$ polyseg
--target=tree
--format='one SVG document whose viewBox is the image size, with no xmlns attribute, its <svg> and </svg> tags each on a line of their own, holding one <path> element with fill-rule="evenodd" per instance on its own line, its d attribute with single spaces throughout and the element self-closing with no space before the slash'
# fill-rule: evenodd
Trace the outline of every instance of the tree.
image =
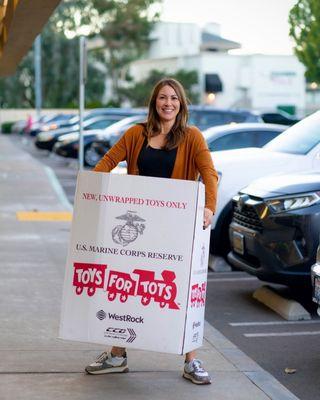
<svg viewBox="0 0 320 400">
<path fill-rule="evenodd" d="M 163 0 L 64 0 L 53 14 L 42 33 L 43 107 L 71 107 L 77 105 L 78 89 L 78 47 L 77 37 L 81 34 L 86 34 L 92 39 L 98 37 L 102 39 L 104 46 L 88 52 L 88 79 L 86 87 L 86 105 L 94 104 L 100 106 L 105 89 L 104 85 L 106 73 L 112 80 L 113 104 L 120 104 L 120 99 L 118 95 L 119 84 L 126 67 L 146 50 L 149 44 L 149 35 L 153 26 L 159 15 L 154 7 Z M 11 107 L 34 107 L 34 97 L 33 50 L 31 50 L 13 77 L 0 79 L 0 101 Z"/>
<path fill-rule="evenodd" d="M 59 6 L 46 25 L 42 32 L 42 80 L 43 108 L 60 108 L 75 107 L 78 103 L 79 49 L 78 40 L 74 34 L 72 39 L 68 39 L 64 33 L 64 28 L 68 33 L 77 31 L 79 21 L 75 16 L 81 14 L 81 10 L 85 10 L 83 24 L 90 20 L 86 1 L 78 0 L 76 1 L 65 1 Z M 34 53 L 32 48 L 20 64 L 15 74 L 9 77 L 0 79 L 0 98 L 1 106 L 5 108 L 33 108 L 35 104 L 34 91 Z M 88 52 L 88 79 L 86 87 L 86 106 L 101 106 L 104 92 L 105 72 L 99 69 L 97 61 L 98 56 L 94 53 Z M 97 29 L 93 24 L 92 29 Z"/>
<path fill-rule="evenodd" d="M 52 107 L 76 107 L 78 104 L 79 74 L 79 42 L 77 37 L 71 39 L 67 39 L 62 32 L 57 32 L 51 24 L 44 30 L 42 37 L 42 59 L 43 81 L 43 106 L 47 108 Z M 105 73 L 98 69 L 94 53 L 88 52 L 88 77 L 86 85 L 86 107 L 94 102 L 101 106 L 104 92 Z"/>
<path fill-rule="evenodd" d="M 15 74 L 12 76 L 0 79 L 0 106 L 3 108 L 27 108 L 34 107 L 34 92 L 33 88 L 34 80 L 34 74 L 33 53 L 31 50 L 23 60 L 20 64 Z"/>
<path fill-rule="evenodd" d="M 319 47 L 320 39 L 320 0 L 299 0 L 295 6 L 291 10 L 289 15 L 290 35 L 294 40 L 296 44 L 294 50 L 298 58 L 306 67 L 306 77 L 309 82 L 315 82 L 320 83 L 320 45 Z"/>
<path fill-rule="evenodd" d="M 199 93 L 195 91 L 194 87 L 198 82 L 198 74 L 196 70 L 189 71 L 181 69 L 173 74 L 169 74 L 164 71 L 156 70 L 151 70 L 148 76 L 144 80 L 137 82 L 135 82 L 128 87 L 119 89 L 120 97 L 121 95 L 122 100 L 127 99 L 134 106 L 141 107 L 147 105 L 151 91 L 155 84 L 161 79 L 165 77 L 170 77 L 178 80 L 184 87 L 188 98 L 191 103 L 198 103 L 199 99 Z"/>
<path fill-rule="evenodd" d="M 150 41 L 149 36 L 154 24 L 158 19 L 160 13 L 151 11 L 152 7 L 161 2 L 161 0 L 92 0 L 93 8 L 97 10 L 102 24 L 99 35 L 103 40 L 104 44 L 102 49 L 108 71 L 112 84 L 112 90 L 115 102 L 120 102 L 120 97 L 118 96 L 121 77 L 124 75 L 125 69 L 133 61 L 140 57 L 148 48 Z"/>
</svg>

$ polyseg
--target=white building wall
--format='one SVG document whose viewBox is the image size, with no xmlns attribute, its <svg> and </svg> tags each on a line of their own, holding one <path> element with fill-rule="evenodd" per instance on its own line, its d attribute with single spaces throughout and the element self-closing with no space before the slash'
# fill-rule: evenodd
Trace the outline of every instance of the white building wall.
<svg viewBox="0 0 320 400">
<path fill-rule="evenodd" d="M 299 62 L 295 56 L 278 56 L 256 55 L 251 57 L 251 67 L 253 80 L 252 85 L 252 92 L 253 106 L 258 109 L 269 107 L 274 108 L 280 105 L 293 105 L 299 110 L 306 108 L 306 87 L 304 75 L 305 67 Z"/>
<path fill-rule="evenodd" d="M 202 74 L 217 73 L 222 81 L 223 85 L 223 92 L 216 94 L 215 105 L 221 107 L 242 107 L 251 108 L 259 110 L 275 109 L 279 106 L 287 105 L 296 107 L 297 110 L 304 110 L 306 103 L 305 91 L 304 66 L 297 60 L 295 56 L 261 55 L 234 55 L 214 53 L 203 53 L 201 57 L 202 59 Z M 203 94 L 203 102 L 206 102 L 205 94 Z"/>
<path fill-rule="evenodd" d="M 143 60 L 133 63 L 131 69 L 132 76 L 138 81 L 144 79 L 152 69 L 162 70 L 169 74 L 181 69 L 198 71 L 199 79 L 199 91 L 201 95 L 200 103 L 207 103 L 207 97 L 205 91 L 205 74 L 218 74 L 223 84 L 223 92 L 217 94 L 212 106 L 224 108 L 249 108 L 259 110 L 268 110 L 275 109 L 279 106 L 287 105 L 296 107 L 298 113 L 303 114 L 306 106 L 304 67 L 294 56 L 245 55 L 231 55 L 224 53 L 218 53 L 202 52 L 197 55 L 191 56 L 177 57 Z"/>
<path fill-rule="evenodd" d="M 216 94 L 216 98 L 213 104 L 218 107 L 233 107 L 238 105 L 238 102 L 241 95 L 237 88 L 239 86 L 240 76 L 240 67 L 241 61 L 238 56 L 229 55 L 224 53 L 221 54 L 217 53 L 202 53 L 200 56 L 201 60 L 203 80 L 202 93 L 202 102 L 206 104 L 206 99 L 204 79 L 206 74 L 218 74 L 223 84 L 223 92 Z"/>
<path fill-rule="evenodd" d="M 279 106 L 294 106 L 302 116 L 306 108 L 306 88 L 304 76 L 305 69 L 295 56 L 267 55 L 234 55 L 223 52 L 217 52 L 201 51 L 201 30 L 196 24 L 188 23 L 158 23 L 152 34 L 153 41 L 147 59 L 137 61 L 132 64 L 130 71 L 135 80 L 139 81 L 145 78 L 152 69 L 162 70 L 169 74 L 175 72 L 179 69 L 194 70 L 198 71 L 199 83 L 200 103 L 208 103 L 208 98 L 205 92 L 205 74 L 218 74 L 223 84 L 223 93 L 217 93 L 212 105 L 218 107 L 229 107 L 248 108 L 260 110 L 268 110 L 275 109 Z M 217 24 L 211 24 L 206 29 L 218 35 L 221 27 Z"/>
<path fill-rule="evenodd" d="M 201 30 L 196 24 L 188 23 L 175 23 L 168 22 L 164 23 L 157 23 L 155 28 L 151 36 L 151 40 L 152 40 L 149 52 L 149 59 L 155 59 L 172 57 L 176 57 L 188 55 L 198 54 L 201 42 Z"/>
</svg>

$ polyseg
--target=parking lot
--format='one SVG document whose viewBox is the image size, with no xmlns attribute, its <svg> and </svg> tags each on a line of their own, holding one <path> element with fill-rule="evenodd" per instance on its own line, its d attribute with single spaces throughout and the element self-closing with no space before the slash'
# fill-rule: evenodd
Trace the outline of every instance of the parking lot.
<svg viewBox="0 0 320 400">
<path fill-rule="evenodd" d="M 320 360 L 318 354 L 320 342 L 320 319 L 316 313 L 316 308 L 311 299 L 310 293 L 297 293 L 283 287 L 274 285 L 282 296 L 293 299 L 303 306 L 311 315 L 311 320 L 303 321 L 287 321 L 263 304 L 252 298 L 253 292 L 262 286 L 263 282 L 243 272 L 233 270 L 229 272 L 209 272 L 208 279 L 206 314 L 207 321 L 219 330 L 249 356 L 274 376 L 291 391 L 299 397 L 308 400 L 317 398 L 320 388 L 318 377 L 318 371 Z M 37 149 L 33 145 L 32 138 L 24 138 L 14 134 L 11 139 L 40 162 L 45 164 L 53 169 L 68 198 L 69 202 L 73 203 L 78 165 L 74 159 L 70 161 Z"/>
</svg>

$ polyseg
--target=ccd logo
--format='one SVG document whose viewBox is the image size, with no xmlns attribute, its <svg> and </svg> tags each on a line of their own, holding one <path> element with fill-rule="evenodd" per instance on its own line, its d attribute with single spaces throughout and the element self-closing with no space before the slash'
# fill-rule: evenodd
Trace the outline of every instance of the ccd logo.
<svg viewBox="0 0 320 400">
<path fill-rule="evenodd" d="M 110 327 L 106 329 L 106 332 L 118 334 L 122 334 L 126 333 L 126 329 L 116 328 L 114 328 Z"/>
</svg>

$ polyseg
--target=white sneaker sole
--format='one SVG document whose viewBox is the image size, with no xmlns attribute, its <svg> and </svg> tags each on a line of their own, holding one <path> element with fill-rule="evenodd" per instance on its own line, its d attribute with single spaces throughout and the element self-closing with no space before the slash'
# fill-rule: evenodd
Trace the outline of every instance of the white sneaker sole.
<svg viewBox="0 0 320 400">
<path fill-rule="evenodd" d="M 184 378 L 188 380 L 192 381 L 192 383 L 200 385 L 211 384 L 211 380 L 205 381 L 201 381 L 197 380 L 191 375 L 185 372 L 184 371 L 183 376 Z"/>
<path fill-rule="evenodd" d="M 96 375 L 102 374 L 117 373 L 125 373 L 129 372 L 129 370 L 128 366 L 123 366 L 125 367 L 114 367 L 106 369 L 101 370 L 91 371 L 86 368 L 85 367 L 85 371 L 89 374 Z"/>
</svg>

